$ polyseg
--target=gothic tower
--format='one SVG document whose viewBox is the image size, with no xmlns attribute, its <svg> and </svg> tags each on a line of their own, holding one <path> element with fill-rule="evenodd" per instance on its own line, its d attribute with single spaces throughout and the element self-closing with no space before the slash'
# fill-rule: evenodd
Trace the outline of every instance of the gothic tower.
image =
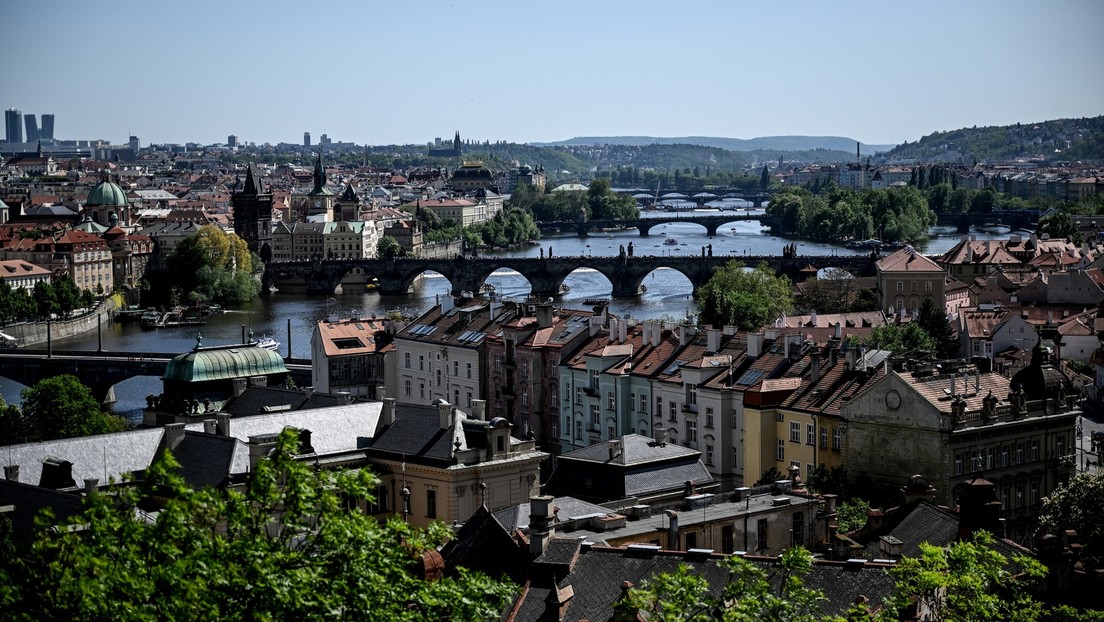
<svg viewBox="0 0 1104 622">
<path fill-rule="evenodd" d="M 241 191 L 234 194 L 232 200 L 235 234 L 246 241 L 251 252 L 257 253 L 266 264 L 272 257 L 272 194 L 262 192 L 261 184 L 253 164 L 247 166 L 247 175 Z"/>
<path fill-rule="evenodd" d="M 324 220 L 328 222 L 333 221 L 333 208 L 334 194 L 325 188 L 327 177 L 321 159 L 322 152 L 320 148 L 314 169 L 313 177 L 314 183 L 312 190 L 308 194 L 307 215 L 314 215 L 325 214 Z"/>
</svg>

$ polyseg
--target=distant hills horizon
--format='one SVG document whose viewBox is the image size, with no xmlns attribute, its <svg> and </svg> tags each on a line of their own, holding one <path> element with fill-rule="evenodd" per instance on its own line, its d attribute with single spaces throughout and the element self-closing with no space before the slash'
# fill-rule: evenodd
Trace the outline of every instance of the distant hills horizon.
<svg viewBox="0 0 1104 622">
<path fill-rule="evenodd" d="M 666 137 L 642 136 L 590 136 L 576 137 L 561 141 L 528 143 L 535 146 L 575 146 L 608 145 L 642 146 L 655 144 L 668 145 L 686 144 L 718 148 L 733 151 L 807 151 L 820 149 L 853 153 L 858 142 L 862 155 L 873 155 L 896 148 L 897 144 L 867 144 L 848 137 L 788 135 L 759 137 L 748 139 L 702 136 Z"/>
</svg>

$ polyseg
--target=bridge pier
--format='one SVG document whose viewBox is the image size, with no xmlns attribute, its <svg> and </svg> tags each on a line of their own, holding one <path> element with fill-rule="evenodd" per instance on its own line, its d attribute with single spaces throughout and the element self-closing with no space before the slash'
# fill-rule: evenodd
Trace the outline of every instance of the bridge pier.
<svg viewBox="0 0 1104 622">
<path fill-rule="evenodd" d="M 114 386 L 110 386 L 107 390 L 103 399 L 101 402 L 101 405 L 110 410 L 111 406 L 112 408 L 117 401 L 114 389 Z"/>
</svg>

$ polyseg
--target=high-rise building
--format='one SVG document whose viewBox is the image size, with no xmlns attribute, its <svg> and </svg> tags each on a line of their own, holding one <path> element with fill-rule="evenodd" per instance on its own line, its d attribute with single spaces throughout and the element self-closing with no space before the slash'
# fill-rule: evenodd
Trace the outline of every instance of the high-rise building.
<svg viewBox="0 0 1104 622">
<path fill-rule="evenodd" d="M 54 128 L 55 114 L 47 113 L 41 115 L 41 124 L 40 135 L 43 140 L 54 140 Z"/>
<path fill-rule="evenodd" d="M 140 144 L 139 137 L 131 135 L 129 138 L 129 146 L 135 155 L 139 152 L 140 148 Z"/>
<path fill-rule="evenodd" d="M 22 115 L 21 111 L 13 107 L 5 111 L 5 118 L 6 140 L 10 143 L 23 143 L 23 128 Z"/>
<path fill-rule="evenodd" d="M 227 146 L 231 148 L 236 148 L 238 145 L 238 137 L 235 135 L 229 135 L 227 138 Z"/>
<path fill-rule="evenodd" d="M 40 140 L 40 135 L 35 114 L 26 114 L 24 117 L 26 132 L 26 138 L 27 142 L 36 142 Z"/>
<path fill-rule="evenodd" d="M 303 139 L 303 146 L 306 147 L 310 147 L 311 145 L 311 136 L 309 132 L 304 132 Z"/>
</svg>

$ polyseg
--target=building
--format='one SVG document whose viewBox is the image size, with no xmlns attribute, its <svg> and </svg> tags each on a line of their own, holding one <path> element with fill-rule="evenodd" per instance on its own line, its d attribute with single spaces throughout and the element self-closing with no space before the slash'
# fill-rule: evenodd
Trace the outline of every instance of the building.
<svg viewBox="0 0 1104 622">
<path fill-rule="evenodd" d="M 1023 350 L 1037 338 L 1034 327 L 1014 311 L 1005 310 L 999 309 L 980 309 L 962 310 L 959 316 L 958 332 L 960 344 L 959 355 L 965 358 L 978 357 L 992 359 L 995 355 L 1012 348 Z"/>
<path fill-rule="evenodd" d="M 493 510 L 521 503 L 539 492 L 539 465 L 549 454 L 536 450 L 534 441 L 512 437 L 510 424 L 503 418 L 485 420 L 485 403 L 474 399 L 470 415 L 443 400 L 435 400 L 433 405 L 396 404 L 393 398 L 385 398 L 378 428 L 364 452 L 380 480 L 375 505 L 368 512 L 382 516 L 400 513 L 409 523 L 423 527 L 434 521 L 457 522 L 470 516 L 481 506 Z"/>
<path fill-rule="evenodd" d="M 55 140 L 54 131 L 55 115 L 47 113 L 42 115 L 41 122 L 40 137 L 46 141 L 51 141 Z"/>
<path fill-rule="evenodd" d="M 307 148 L 311 147 L 311 136 L 309 132 L 304 132 L 303 137 L 303 146 Z"/>
<path fill-rule="evenodd" d="M 22 112 L 14 107 L 5 111 L 5 120 L 6 142 L 11 143 L 23 143 L 23 129 Z"/>
<path fill-rule="evenodd" d="M 113 280 L 116 287 L 127 288 L 138 288 L 146 274 L 147 269 L 154 254 L 154 242 L 148 235 L 136 234 L 129 234 L 118 226 L 113 226 L 100 235 L 108 244 L 111 250 L 113 266 Z"/>
<path fill-rule="evenodd" d="M 32 291 L 38 282 L 50 283 L 52 274 L 50 270 L 26 261 L 16 259 L 0 261 L 0 280 L 8 285 L 12 290 L 21 289 Z"/>
<path fill-rule="evenodd" d="M 905 486 L 913 473 L 925 477 L 937 491 L 935 502 L 953 507 L 967 481 L 979 474 L 996 485 L 1009 537 L 1019 539 L 1034 532 L 1042 499 L 1069 480 L 1075 468 L 1075 426 L 1080 410 L 1069 379 L 1050 363 L 1050 354 L 1039 341 L 1033 350 L 1031 364 L 1009 378 L 1001 374 L 968 367 L 959 369 L 945 368 L 938 374 L 922 368 L 906 373 L 893 371 L 854 397 L 840 409 L 848 427 L 844 438 L 843 461 L 851 477 L 867 477 L 896 486 Z"/>
<path fill-rule="evenodd" d="M 241 191 L 233 194 L 231 198 L 233 213 L 235 234 L 246 242 L 251 252 L 256 253 L 266 263 L 273 258 L 272 207 L 272 193 L 264 193 L 259 177 L 252 162 L 247 168 L 245 181 Z"/>
<path fill-rule="evenodd" d="M 334 318 L 320 321 L 316 324 L 311 341 L 312 382 L 315 389 L 324 393 L 344 392 L 354 396 L 377 400 L 384 397 L 386 357 L 395 355 L 388 323 L 372 318 L 352 318 L 343 320 Z"/>
<path fill-rule="evenodd" d="M 228 135 L 227 140 L 227 146 L 232 149 L 238 148 L 238 137 L 235 135 Z"/>
<path fill-rule="evenodd" d="M 334 193 L 326 188 L 327 178 L 321 159 L 321 150 L 319 150 L 313 173 L 313 188 L 307 195 L 306 215 L 308 219 L 326 222 L 333 220 L 333 213 Z"/>
<path fill-rule="evenodd" d="M 6 257 L 10 260 L 23 260 L 49 270 L 55 278 L 67 275 L 73 280 L 79 290 L 87 290 L 99 294 L 112 292 L 114 287 L 111 249 L 102 237 L 76 229 L 69 229 L 57 234 L 34 238 L 30 237 L 13 240 L 6 250 Z"/>
<path fill-rule="evenodd" d="M 395 334 L 395 367 L 387 369 L 387 395 L 395 397 L 400 404 L 421 404 L 439 399 L 470 409 L 474 400 L 485 399 L 501 387 L 490 387 L 486 379 L 492 363 L 486 356 L 485 340 L 487 336 L 502 331 L 504 326 L 516 320 L 516 311 L 496 299 L 463 298 L 455 300 L 450 296 Z"/>
<path fill-rule="evenodd" d="M 40 141 L 40 135 L 36 117 L 34 114 L 26 114 L 24 118 L 26 130 L 26 138 L 27 142 L 34 143 Z"/>
<path fill-rule="evenodd" d="M 96 223 L 108 227 L 117 225 L 126 226 L 133 224 L 127 194 L 119 185 L 111 181 L 110 173 L 106 168 L 101 175 L 101 181 L 90 190 L 82 208 L 83 213 Z"/>
<path fill-rule="evenodd" d="M 523 183 L 543 191 L 546 184 L 546 177 L 543 165 L 540 165 L 535 168 L 525 165 L 521 165 L 512 167 L 506 171 L 504 184 L 502 184 L 501 191 L 506 194 L 512 193 L 519 183 Z"/>
<path fill-rule="evenodd" d="M 887 311 L 891 308 L 896 311 L 905 310 L 907 315 L 911 315 L 922 306 L 925 301 L 930 299 L 939 308 L 946 308 L 945 295 L 946 273 L 937 263 L 921 254 L 911 247 L 906 247 L 876 261 L 877 293 L 879 308 Z"/>
<path fill-rule="evenodd" d="M 462 154 L 462 144 L 458 130 L 453 140 L 448 146 L 443 146 L 440 139 L 435 140 L 435 146 L 431 146 L 428 152 L 429 157 L 459 158 Z"/>
<path fill-rule="evenodd" d="M 458 192 L 466 192 L 481 189 L 491 190 L 498 193 L 497 184 L 491 172 L 479 161 L 473 162 L 465 162 L 451 174 L 448 184 L 451 189 Z"/>
</svg>

